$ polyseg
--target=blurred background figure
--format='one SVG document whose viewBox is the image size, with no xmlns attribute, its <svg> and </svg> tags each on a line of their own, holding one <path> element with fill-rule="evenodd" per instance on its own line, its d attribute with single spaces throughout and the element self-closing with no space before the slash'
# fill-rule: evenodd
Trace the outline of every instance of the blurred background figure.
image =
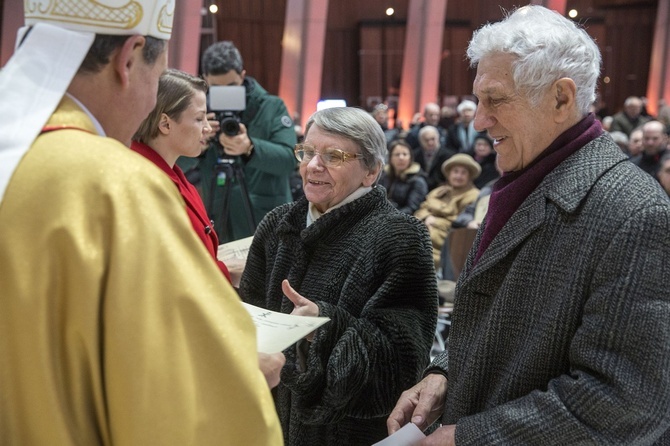
<svg viewBox="0 0 670 446">
<path fill-rule="evenodd" d="M 386 189 L 389 201 L 398 209 L 404 213 L 412 215 L 419 207 L 424 200 L 428 191 L 428 186 L 426 181 L 425 174 L 418 163 L 414 162 L 411 148 L 407 143 L 401 140 L 398 140 L 391 143 L 389 151 L 389 163 L 385 166 L 379 183 Z"/>
<path fill-rule="evenodd" d="M 414 215 L 427 226 L 430 234 L 433 250 L 433 258 L 436 269 L 439 265 L 441 250 L 452 223 L 463 210 L 477 199 L 479 191 L 472 182 L 481 174 L 481 166 L 468 154 L 456 154 L 442 164 L 442 170 L 446 180 L 444 184 L 429 192 L 419 209 Z"/>
<path fill-rule="evenodd" d="M 642 115 L 643 106 L 643 102 L 641 98 L 636 96 L 631 96 L 626 99 L 622 110 L 614 115 L 609 131 L 620 131 L 629 136 L 632 131 L 651 119 L 649 117 Z"/>
<path fill-rule="evenodd" d="M 670 153 L 666 153 L 660 160 L 660 167 L 657 173 L 657 178 L 659 182 L 668 196 L 670 197 Z"/>
<path fill-rule="evenodd" d="M 406 142 L 415 150 L 421 146 L 420 141 L 419 134 L 422 129 L 427 126 L 433 126 L 438 132 L 438 141 L 440 146 L 445 146 L 447 142 L 447 129 L 440 126 L 440 121 L 441 117 L 439 104 L 434 103 L 427 103 L 424 107 L 422 119 L 417 122 L 413 122 L 405 138 Z"/>
<path fill-rule="evenodd" d="M 635 162 L 640 159 L 644 148 L 643 145 L 643 132 L 641 127 L 638 127 L 631 132 L 629 136 L 629 141 L 627 149 L 627 153 L 631 161 Z"/>
<path fill-rule="evenodd" d="M 610 135 L 614 142 L 619 146 L 623 153 L 628 154 L 629 140 L 628 136 L 624 133 L 619 131 L 615 131 L 610 133 Z"/>
<path fill-rule="evenodd" d="M 418 163 L 426 174 L 426 176 L 429 191 L 437 187 L 445 181 L 445 178 L 441 167 L 444 162 L 456 153 L 456 151 L 446 146 L 441 145 L 439 130 L 433 126 L 423 126 L 419 132 L 419 147 L 413 150 L 413 160 Z"/>
<path fill-rule="evenodd" d="M 610 132 L 612 123 L 614 118 L 611 116 L 604 116 L 601 121 L 602 127 L 604 131 Z"/>
<path fill-rule="evenodd" d="M 668 140 L 668 136 L 662 123 L 658 121 L 654 120 L 645 123 L 642 127 L 643 139 L 643 151 L 640 158 L 635 162 L 642 170 L 655 177 L 660 167 L 660 159 L 668 151 L 667 146 Z"/>
<path fill-rule="evenodd" d="M 476 136 L 486 136 L 485 132 L 478 132 L 474 127 L 474 119 L 477 108 L 477 104 L 469 100 L 463 100 L 457 107 L 457 120 L 448 130 L 446 144 L 458 152 L 472 154 L 472 150 Z"/>
<path fill-rule="evenodd" d="M 496 165 L 496 154 L 493 147 L 493 142 L 488 136 L 479 134 L 475 139 L 473 146 L 473 151 L 472 156 L 479 164 L 481 168 L 481 173 L 474 181 L 474 186 L 480 189 L 488 183 L 499 178 L 500 177 L 500 173 Z"/>
<path fill-rule="evenodd" d="M 380 103 L 375 106 L 371 113 L 374 119 L 378 122 L 384 133 L 387 142 L 387 146 L 389 146 L 391 142 L 398 138 L 399 134 L 399 128 L 388 128 L 389 117 L 388 112 L 388 108 L 386 104 Z"/>
</svg>

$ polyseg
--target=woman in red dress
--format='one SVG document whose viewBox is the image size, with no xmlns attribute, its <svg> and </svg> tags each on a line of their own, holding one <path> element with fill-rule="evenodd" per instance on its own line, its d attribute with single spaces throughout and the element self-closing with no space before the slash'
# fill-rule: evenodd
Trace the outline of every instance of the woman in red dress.
<svg viewBox="0 0 670 446">
<path fill-rule="evenodd" d="M 175 184 L 185 201 L 187 213 L 195 231 L 217 263 L 223 274 L 231 281 L 229 272 L 225 264 L 217 259 L 218 239 L 201 198 L 196 189 L 186 178 L 181 170 L 175 163 L 180 156 L 195 157 L 201 154 L 201 148 L 206 145 L 206 135 L 212 131 L 206 116 L 206 95 L 208 87 L 204 80 L 178 70 L 169 69 L 160 77 L 156 107 L 143 122 L 132 140 L 131 149 L 147 158 L 165 172 Z"/>
</svg>

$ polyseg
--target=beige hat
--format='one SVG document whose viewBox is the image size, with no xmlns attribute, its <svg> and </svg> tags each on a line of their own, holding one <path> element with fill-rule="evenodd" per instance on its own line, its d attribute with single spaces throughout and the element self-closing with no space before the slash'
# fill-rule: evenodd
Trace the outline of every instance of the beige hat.
<svg viewBox="0 0 670 446">
<path fill-rule="evenodd" d="M 460 165 L 465 167 L 469 170 L 471 178 L 469 179 L 474 180 L 479 176 L 481 172 L 481 166 L 476 162 L 472 156 L 463 153 L 459 153 L 450 157 L 442 164 L 441 169 L 445 177 L 448 177 L 449 170 L 456 165 Z"/>
</svg>

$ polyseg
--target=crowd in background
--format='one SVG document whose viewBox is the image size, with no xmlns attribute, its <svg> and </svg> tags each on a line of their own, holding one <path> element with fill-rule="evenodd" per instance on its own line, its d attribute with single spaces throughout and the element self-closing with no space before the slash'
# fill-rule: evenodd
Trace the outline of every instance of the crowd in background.
<svg viewBox="0 0 670 446">
<path fill-rule="evenodd" d="M 393 127 L 388 126 L 395 111 L 383 103 L 377 104 L 370 112 L 383 129 L 390 149 L 394 142 L 403 141 L 411 148 L 412 161 L 418 164 L 421 169 L 418 174 L 426 178 L 429 191 L 442 184 L 446 179 L 440 168 L 442 163 L 457 153 L 466 153 L 474 157 L 483 171 L 475 181 L 475 186 L 481 188 L 501 176 L 495 165 L 494 141 L 484 132 L 477 132 L 473 125 L 477 104 L 469 99 L 464 99 L 457 107 L 445 106 L 439 107 L 438 103 L 427 103 L 424 107 L 423 113 L 416 113 L 408 129 L 402 128 L 402 122 L 394 121 Z M 663 184 L 664 180 L 660 175 L 661 160 L 668 150 L 670 143 L 670 105 L 661 99 L 657 115 L 653 116 L 646 111 L 646 97 L 630 96 L 625 101 L 618 112 L 611 116 L 601 114 L 607 110 L 597 108 L 595 102 L 591 109 L 605 130 L 629 157 L 631 161 L 655 177 Z M 644 136 L 645 123 L 658 122 L 647 127 L 647 137 Z M 670 190 L 665 186 L 666 191 L 670 194 Z"/>
</svg>

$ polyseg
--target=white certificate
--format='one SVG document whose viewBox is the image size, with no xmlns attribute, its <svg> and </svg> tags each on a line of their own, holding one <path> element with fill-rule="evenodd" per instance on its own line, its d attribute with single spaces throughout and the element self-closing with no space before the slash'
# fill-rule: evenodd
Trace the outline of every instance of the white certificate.
<svg viewBox="0 0 670 446">
<path fill-rule="evenodd" d="M 383 440 L 374 444 L 373 446 L 412 446 L 417 444 L 426 437 L 420 429 L 415 425 L 411 423 L 408 423 L 400 429 L 390 436 Z"/>
<path fill-rule="evenodd" d="M 328 317 L 315 317 L 291 315 L 268 310 L 245 303 L 243 304 L 251 316 L 257 329 L 257 348 L 258 352 L 269 353 L 273 353 L 282 351 L 330 320 Z"/>
</svg>

